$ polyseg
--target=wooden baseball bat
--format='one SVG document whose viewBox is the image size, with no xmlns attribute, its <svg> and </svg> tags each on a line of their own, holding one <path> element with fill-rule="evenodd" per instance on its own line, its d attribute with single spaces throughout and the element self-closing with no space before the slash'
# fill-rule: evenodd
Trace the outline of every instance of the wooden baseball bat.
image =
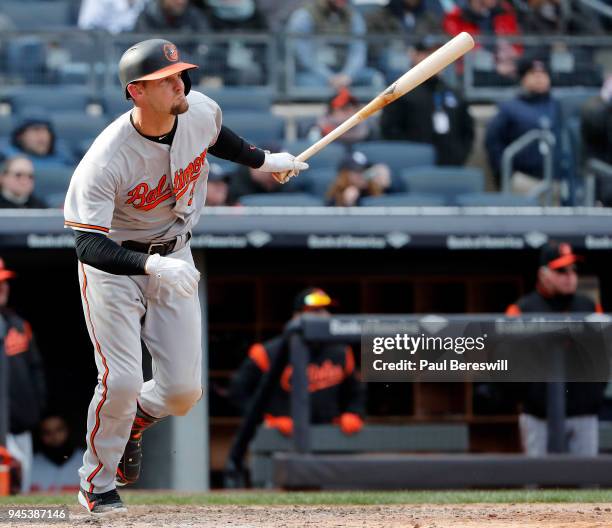
<svg viewBox="0 0 612 528">
<path fill-rule="evenodd" d="M 314 155 L 353 127 L 363 121 L 439 72 L 447 66 L 458 59 L 474 47 L 474 41 L 471 35 L 463 31 L 412 68 L 404 74 L 360 110 L 296 157 L 299 161 L 305 161 Z"/>
</svg>

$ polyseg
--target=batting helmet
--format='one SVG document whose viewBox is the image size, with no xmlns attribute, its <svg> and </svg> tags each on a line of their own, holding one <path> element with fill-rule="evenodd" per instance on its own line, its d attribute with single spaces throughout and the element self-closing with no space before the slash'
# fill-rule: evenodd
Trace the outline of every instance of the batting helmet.
<svg viewBox="0 0 612 528">
<path fill-rule="evenodd" d="M 185 94 L 189 94 L 191 83 L 187 70 L 198 68 L 199 66 L 180 61 L 178 49 L 172 42 L 162 39 L 150 39 L 138 43 L 126 50 L 119 61 L 119 77 L 127 99 L 131 98 L 126 87 L 131 83 L 139 81 L 160 79 L 181 72 L 181 76 L 185 85 Z"/>
</svg>

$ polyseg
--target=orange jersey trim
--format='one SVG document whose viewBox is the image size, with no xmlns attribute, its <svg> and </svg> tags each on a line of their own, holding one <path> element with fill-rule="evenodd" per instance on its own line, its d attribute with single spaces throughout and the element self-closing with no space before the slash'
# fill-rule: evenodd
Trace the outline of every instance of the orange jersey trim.
<svg viewBox="0 0 612 528">
<path fill-rule="evenodd" d="M 79 229 L 79 228 L 84 229 L 90 229 L 100 231 L 105 233 L 109 233 L 110 229 L 105 227 L 95 225 L 85 224 L 69 221 L 65 221 L 64 224 L 66 226 Z"/>
<path fill-rule="evenodd" d="M 87 310 L 87 318 L 91 327 L 93 337 L 95 344 L 95 348 L 101 358 L 102 363 L 104 367 L 104 373 L 102 379 L 103 392 L 101 400 L 98 405 L 95 412 L 95 425 L 90 434 L 90 445 L 95 456 L 98 457 L 94 441 L 100 426 L 100 411 L 107 398 L 107 379 L 109 374 L 109 370 L 106 359 L 102 352 L 101 347 L 98 341 L 91 316 L 89 303 L 87 297 L 87 278 L 83 264 L 81 263 L 81 268 L 83 275 L 83 281 L 82 294 Z M 93 479 L 99 472 L 103 466 L 101 461 L 96 469 L 85 479 L 90 483 L 90 492 L 94 491 Z"/>
<path fill-rule="evenodd" d="M 264 345 L 257 343 L 252 345 L 248 352 L 249 358 L 257 365 L 260 370 L 264 372 L 268 372 L 270 368 L 270 360 Z"/>
<path fill-rule="evenodd" d="M 354 371 L 355 367 L 355 361 L 352 349 L 349 345 L 348 347 L 347 345 L 345 353 L 345 374 L 348 378 Z"/>
<path fill-rule="evenodd" d="M 514 304 L 510 304 L 507 308 L 505 312 L 506 317 L 507 316 L 513 316 L 515 317 L 521 315 L 522 313 L 518 305 Z"/>
</svg>

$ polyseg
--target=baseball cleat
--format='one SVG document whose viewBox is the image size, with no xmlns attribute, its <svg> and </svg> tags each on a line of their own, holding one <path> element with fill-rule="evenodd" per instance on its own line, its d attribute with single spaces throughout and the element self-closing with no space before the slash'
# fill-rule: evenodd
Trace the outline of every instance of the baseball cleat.
<svg viewBox="0 0 612 528">
<path fill-rule="evenodd" d="M 142 433 L 151 426 L 161 420 L 153 417 L 145 413 L 138 404 L 136 414 L 129 438 L 118 466 L 115 479 L 116 485 L 122 487 L 126 485 L 135 483 L 138 480 L 142 463 Z"/>
<path fill-rule="evenodd" d="M 90 514 L 97 516 L 104 516 L 127 512 L 127 508 L 123 504 L 119 495 L 115 488 L 105 493 L 89 493 L 81 488 L 78 494 L 78 501 Z"/>
</svg>

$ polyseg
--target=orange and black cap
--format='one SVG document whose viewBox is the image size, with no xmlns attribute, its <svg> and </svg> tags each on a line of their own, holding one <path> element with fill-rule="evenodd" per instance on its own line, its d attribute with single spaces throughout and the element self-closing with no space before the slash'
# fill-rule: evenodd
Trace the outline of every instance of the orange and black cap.
<svg viewBox="0 0 612 528">
<path fill-rule="evenodd" d="M 583 260 L 583 257 L 575 254 L 570 244 L 565 242 L 550 241 L 541 249 L 540 258 L 540 264 L 554 270 L 569 266 L 579 261 Z"/>
<path fill-rule="evenodd" d="M 197 65 L 181 61 L 178 49 L 172 42 L 164 39 L 149 39 L 135 44 L 125 51 L 118 64 L 119 77 L 127 99 L 131 99 L 126 87 L 132 82 L 161 79 L 180 72 L 185 86 L 185 95 L 189 93 L 191 86 L 191 81 L 187 72 L 189 70 L 198 68 Z"/>
<path fill-rule="evenodd" d="M 309 288 L 302 291 L 295 297 L 294 304 L 294 312 L 302 312 L 316 310 L 333 306 L 336 304 L 332 298 L 323 290 L 319 288 Z"/>
</svg>

